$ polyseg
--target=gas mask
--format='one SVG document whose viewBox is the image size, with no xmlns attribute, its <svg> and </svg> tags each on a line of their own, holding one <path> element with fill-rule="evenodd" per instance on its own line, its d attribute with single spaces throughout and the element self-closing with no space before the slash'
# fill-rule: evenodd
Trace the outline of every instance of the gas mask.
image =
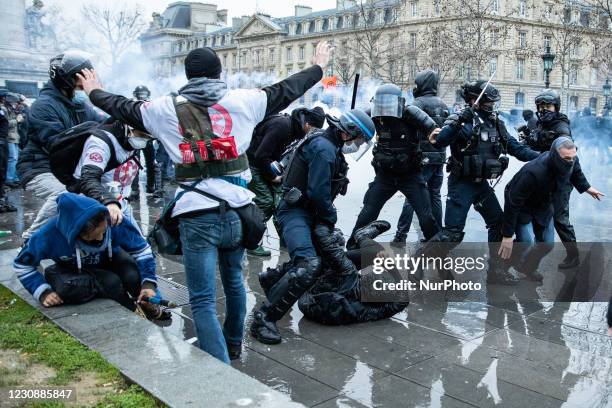
<svg viewBox="0 0 612 408">
<path fill-rule="evenodd" d="M 537 110 L 536 114 L 539 120 L 543 122 L 547 122 L 551 121 L 555 118 L 556 114 L 557 113 L 549 110 Z"/>
</svg>

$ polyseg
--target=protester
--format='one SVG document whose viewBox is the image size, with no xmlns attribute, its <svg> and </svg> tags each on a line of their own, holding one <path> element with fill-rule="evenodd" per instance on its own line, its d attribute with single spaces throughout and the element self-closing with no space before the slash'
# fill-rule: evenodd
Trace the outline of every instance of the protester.
<svg viewBox="0 0 612 408">
<path fill-rule="evenodd" d="M 135 226 L 127 220 L 116 226 L 109 226 L 109 210 L 94 199 L 66 192 L 57 196 L 58 215 L 49 219 L 26 243 L 14 261 L 13 267 L 23 286 L 45 307 L 83 303 L 97 297 L 111 298 L 130 310 L 135 310 L 135 299 L 142 301 L 145 296 L 149 298 L 158 297 L 155 259 L 150 247 Z M 141 305 L 149 318 L 169 318 L 158 306 L 144 301 Z M 41 261 L 49 258 L 56 263 L 44 270 L 44 275 L 37 271 Z"/>
<path fill-rule="evenodd" d="M 177 181 L 190 182 L 179 186 L 172 216 L 178 217 L 184 262 L 194 321 L 200 347 L 225 363 L 240 356 L 246 309 L 246 296 L 242 276 L 242 262 L 244 251 L 242 244 L 243 225 L 235 209 L 251 203 L 254 194 L 247 189 L 250 174 L 246 154 L 255 126 L 267 116 L 276 114 L 321 80 L 323 71 L 330 58 L 331 48 L 326 42 L 317 46 L 312 60 L 313 66 L 299 72 L 276 84 L 260 89 L 240 89 L 228 90 L 226 83 L 219 79 L 222 71 L 220 59 L 210 47 L 191 50 L 185 60 L 185 72 L 189 82 L 180 89 L 177 96 L 170 95 L 157 98 L 149 102 L 135 101 L 103 91 L 94 71 L 86 69 L 79 76 L 92 103 L 114 117 L 139 130 L 149 133 L 162 144 L 175 164 Z M 222 329 L 217 319 L 215 294 L 217 258 L 225 293 L 225 321 Z M 213 127 L 208 111 L 222 110 L 226 116 L 224 123 Z M 218 154 L 204 147 L 206 143 L 215 144 L 223 153 Z"/>
<path fill-rule="evenodd" d="M 103 117 L 97 114 L 91 107 L 84 103 L 83 98 L 81 80 L 74 76 L 84 68 L 93 68 L 88 58 L 77 52 L 68 51 L 51 59 L 49 71 L 50 79 L 41 90 L 38 98 L 32 105 L 28 118 L 27 144 L 21 153 L 17 165 L 17 171 L 22 184 L 26 190 L 33 192 L 36 197 L 45 200 L 31 226 L 21 236 L 26 240 L 45 223 L 48 218 L 56 213 L 56 201 L 57 195 L 65 190 L 64 185 L 56 179 L 50 171 L 49 158 L 47 152 L 50 146 L 58 134 L 80 123 L 87 121 L 102 121 Z"/>
<path fill-rule="evenodd" d="M 322 108 L 316 107 L 312 109 L 298 108 L 292 111 L 291 115 L 273 115 L 262 122 L 255 128 L 252 141 L 247 152 L 252 179 L 248 186 L 255 195 L 254 202 L 263 211 L 266 223 L 273 216 L 281 196 L 281 175 L 283 170 L 280 163 L 281 156 L 292 142 L 301 139 L 313 129 L 321 128 L 325 121 L 325 114 Z M 261 256 L 269 256 L 270 252 L 260 245 L 257 249 L 247 251 L 250 255 Z M 282 234 L 274 216 L 274 223 L 281 238 Z"/>
<path fill-rule="evenodd" d="M 17 188 L 20 184 L 16 171 L 16 164 L 19 154 L 19 145 L 20 141 L 19 126 L 24 120 L 23 115 L 18 110 L 18 104 L 20 100 L 20 95 L 8 93 L 4 106 L 5 112 L 9 120 L 9 126 L 7 142 L 8 142 L 8 158 L 6 182 L 5 185 L 11 188 Z"/>
<path fill-rule="evenodd" d="M 17 208 L 8 202 L 5 190 L 5 182 L 7 175 L 7 168 L 9 152 L 8 145 L 9 130 L 11 125 L 11 119 L 5 104 L 5 99 L 8 93 L 5 89 L 0 89 L 0 213 L 11 212 L 17 211 Z"/>
</svg>

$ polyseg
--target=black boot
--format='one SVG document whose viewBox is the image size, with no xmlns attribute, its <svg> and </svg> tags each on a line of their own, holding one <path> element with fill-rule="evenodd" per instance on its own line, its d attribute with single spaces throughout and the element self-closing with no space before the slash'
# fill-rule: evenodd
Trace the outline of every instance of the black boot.
<svg viewBox="0 0 612 408">
<path fill-rule="evenodd" d="M 261 309 L 254 312 L 253 319 L 250 328 L 251 335 L 260 342 L 266 344 L 279 344 L 282 340 L 279 331 L 276 325 L 276 321 L 268 320 L 267 315 L 267 309 L 264 305 Z"/>
<path fill-rule="evenodd" d="M 140 196 L 139 176 L 139 172 L 138 172 L 132 183 L 131 188 L 131 192 L 129 196 L 128 197 L 128 201 L 132 202 L 138 200 Z"/>
<path fill-rule="evenodd" d="M 232 344 L 226 341 L 227 348 L 230 361 L 231 360 L 236 360 L 240 358 L 242 349 L 242 344 Z"/>
<path fill-rule="evenodd" d="M 287 262 L 279 267 L 275 268 L 267 268 L 266 271 L 262 271 L 258 276 L 260 285 L 264 291 L 267 298 L 270 290 L 282 277 L 286 272 L 290 263 Z"/>
<path fill-rule="evenodd" d="M 564 245 L 566 249 L 567 254 L 565 258 L 558 266 L 559 269 L 570 269 L 579 266 L 580 262 L 579 253 L 578 248 L 576 242 L 565 242 Z"/>
<path fill-rule="evenodd" d="M 391 226 L 389 222 L 382 220 L 376 220 L 355 231 L 354 236 L 354 240 L 360 248 L 360 245 L 363 239 L 374 239 L 379 235 L 389 230 Z"/>
</svg>

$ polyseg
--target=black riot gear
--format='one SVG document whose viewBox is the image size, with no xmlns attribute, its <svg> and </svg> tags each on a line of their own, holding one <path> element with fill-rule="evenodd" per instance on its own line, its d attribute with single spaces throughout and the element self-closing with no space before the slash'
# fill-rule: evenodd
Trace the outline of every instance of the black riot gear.
<svg viewBox="0 0 612 408">
<path fill-rule="evenodd" d="M 556 112 L 560 112 L 561 102 L 560 97 L 558 93 L 551 89 L 546 89 L 537 95 L 535 99 L 535 103 L 538 108 L 540 104 L 552 104 L 556 107 Z M 540 116 L 539 108 L 538 110 L 537 115 Z"/>
<path fill-rule="evenodd" d="M 353 109 L 342 114 L 338 119 L 330 115 L 326 115 L 326 118 L 329 124 L 339 129 L 343 132 L 350 136 L 350 141 L 362 135 L 367 142 L 371 141 L 375 134 L 376 130 L 375 126 L 370 117 L 363 111 L 359 109 Z"/>
<path fill-rule="evenodd" d="M 371 115 L 373 117 L 392 117 L 401 118 L 402 116 L 405 104 L 405 100 L 402 96 L 401 88 L 393 84 L 385 84 L 378 87 L 372 100 Z"/>
<path fill-rule="evenodd" d="M 484 93 L 478 103 L 478 109 L 488 113 L 493 112 L 493 108 L 495 103 L 501 100 L 500 92 L 492 85 L 489 83 L 487 86 L 487 81 L 481 80 L 468 82 L 463 85 L 461 91 L 461 96 L 467 103 L 471 104 L 477 99 L 484 89 Z"/>
<path fill-rule="evenodd" d="M 53 83 L 58 89 L 72 91 L 76 86 L 76 74 L 81 72 L 84 69 L 93 69 L 91 62 L 84 54 L 76 51 L 69 51 L 56 56 L 50 60 L 49 75 Z"/>
<path fill-rule="evenodd" d="M 146 101 L 150 100 L 150 97 L 151 93 L 149 89 L 147 87 L 143 85 L 139 85 L 134 89 L 133 94 L 134 98 L 137 100 L 142 101 Z"/>
</svg>

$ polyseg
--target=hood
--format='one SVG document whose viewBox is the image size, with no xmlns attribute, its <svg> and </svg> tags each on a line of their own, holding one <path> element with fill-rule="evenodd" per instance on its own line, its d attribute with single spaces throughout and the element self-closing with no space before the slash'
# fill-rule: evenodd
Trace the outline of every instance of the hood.
<svg viewBox="0 0 612 408">
<path fill-rule="evenodd" d="M 413 91 L 413 96 L 416 97 L 427 95 L 437 95 L 438 86 L 439 78 L 438 74 L 434 71 L 428 69 L 417 74 L 415 81 L 416 87 Z"/>
<path fill-rule="evenodd" d="M 202 106 L 209 107 L 215 104 L 227 94 L 227 84 L 221 80 L 203 77 L 197 77 L 189 80 L 188 83 L 179 89 L 178 93 L 192 103 Z"/>
<path fill-rule="evenodd" d="M 291 113 L 290 118 L 291 116 L 291 125 L 292 135 L 296 138 L 300 138 L 304 137 L 303 125 L 302 120 L 303 122 L 303 110 L 299 109 L 294 109 Z"/>
<path fill-rule="evenodd" d="M 58 207 L 58 216 L 56 226 L 68 242 L 69 246 L 74 247 L 78 236 L 81 230 L 88 220 L 101 211 L 109 212 L 104 205 L 93 199 L 88 197 L 71 193 L 64 193 L 59 195 L 57 199 Z"/>
<path fill-rule="evenodd" d="M 83 105 L 68 98 L 57 88 L 55 86 L 51 81 L 48 81 L 41 90 L 39 94 L 39 98 L 45 96 L 53 99 L 58 100 L 69 107 L 74 108 L 81 108 Z"/>
<path fill-rule="evenodd" d="M 548 153 L 549 167 L 555 174 L 560 186 L 567 182 L 571 175 L 575 161 L 573 162 L 568 162 L 561 158 L 558 152 L 558 149 L 561 144 L 567 141 L 571 141 L 571 139 L 564 137 L 559 137 L 554 140 Z"/>
</svg>

